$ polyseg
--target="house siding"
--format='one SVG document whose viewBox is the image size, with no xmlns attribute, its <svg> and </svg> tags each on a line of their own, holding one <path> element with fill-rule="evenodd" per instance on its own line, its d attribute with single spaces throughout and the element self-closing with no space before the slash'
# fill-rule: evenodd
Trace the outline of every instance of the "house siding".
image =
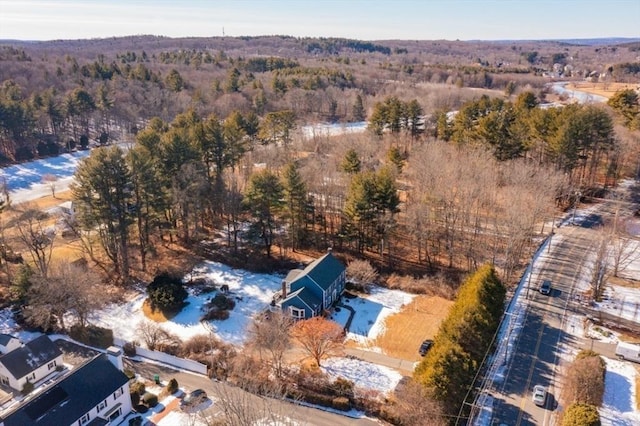
<svg viewBox="0 0 640 426">
<path fill-rule="evenodd" d="M 129 392 L 129 384 L 127 383 L 120 388 L 116 390 L 97 405 L 74 421 L 68 425 L 71 426 L 76 426 L 81 425 L 81 419 L 89 413 L 89 419 L 85 424 L 98 417 L 108 420 L 110 419 L 106 415 L 110 410 L 119 404 L 120 414 L 109 422 L 110 425 L 117 425 L 132 411 L 131 398 Z M 98 407 L 99 407 L 103 401 L 106 405 L 98 411 Z M 109 413 L 112 415 L 116 413 Z"/>
<path fill-rule="evenodd" d="M 305 309 L 305 318 L 309 318 L 319 314 L 324 310 L 328 309 L 338 300 L 345 288 L 346 276 L 346 269 L 342 263 L 335 258 L 331 253 L 324 257 L 317 259 L 308 266 L 303 271 L 297 270 L 291 271 L 285 280 L 288 295 L 305 288 L 307 296 L 301 295 L 281 302 L 280 307 L 283 312 L 288 312 L 292 306 L 301 309 Z M 310 294 L 316 298 L 319 305 L 317 308 L 312 307 L 304 300 Z"/>
<path fill-rule="evenodd" d="M 63 366 L 63 357 L 60 355 L 48 363 L 39 367 L 22 377 L 16 378 L 7 370 L 5 366 L 0 363 L 0 375 L 8 379 L 8 385 L 12 388 L 18 390 L 22 390 L 24 386 L 27 382 L 35 383 L 42 380 L 51 374 L 55 373 L 55 367 L 59 365 Z M 48 367 L 52 361 L 55 365 L 51 368 Z"/>
</svg>

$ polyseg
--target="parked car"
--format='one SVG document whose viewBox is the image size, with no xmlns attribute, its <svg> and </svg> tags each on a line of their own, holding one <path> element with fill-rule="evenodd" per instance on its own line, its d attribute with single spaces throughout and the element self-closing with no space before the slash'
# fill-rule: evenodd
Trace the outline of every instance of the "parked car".
<svg viewBox="0 0 640 426">
<path fill-rule="evenodd" d="M 419 349 L 419 352 L 421 356 L 425 356 L 432 346 L 433 344 L 433 340 L 428 339 L 423 341 Z"/>
<path fill-rule="evenodd" d="M 540 293 L 544 295 L 548 295 L 550 294 L 552 289 L 551 283 L 552 282 L 548 280 L 544 280 L 540 286 L 539 291 Z"/>
<path fill-rule="evenodd" d="M 535 405 L 543 407 L 545 405 L 546 401 L 546 397 L 547 395 L 546 390 L 543 386 L 539 385 L 536 385 L 535 387 L 534 385 L 532 399 Z"/>
<path fill-rule="evenodd" d="M 205 391 L 201 389 L 196 389 L 188 394 L 188 395 L 184 397 L 180 403 L 180 408 L 184 410 L 190 408 L 197 406 L 204 402 L 207 398 L 207 395 Z"/>
</svg>

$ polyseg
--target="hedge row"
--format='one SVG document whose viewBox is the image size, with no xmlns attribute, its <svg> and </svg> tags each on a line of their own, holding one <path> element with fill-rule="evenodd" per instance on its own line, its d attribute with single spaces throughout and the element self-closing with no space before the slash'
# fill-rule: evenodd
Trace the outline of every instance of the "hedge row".
<svg viewBox="0 0 640 426">
<path fill-rule="evenodd" d="M 506 289 L 497 276 L 492 265 L 485 265 L 480 268 L 463 283 L 448 316 L 441 324 L 432 348 L 415 370 L 414 378 L 431 390 L 434 397 L 443 404 L 445 411 L 449 414 L 457 415 L 485 355 L 491 348 L 492 342 L 504 312 Z"/>
</svg>

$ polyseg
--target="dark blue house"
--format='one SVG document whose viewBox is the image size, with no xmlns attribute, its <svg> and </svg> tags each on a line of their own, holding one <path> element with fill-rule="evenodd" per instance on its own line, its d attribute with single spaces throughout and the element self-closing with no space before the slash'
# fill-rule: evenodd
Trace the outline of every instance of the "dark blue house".
<svg viewBox="0 0 640 426">
<path fill-rule="evenodd" d="M 279 306 L 283 313 L 289 314 L 293 319 L 307 319 L 319 315 L 334 304 L 344 291 L 346 279 L 346 267 L 330 252 L 312 262 L 303 270 L 297 269 L 290 271 L 282 283 L 282 290 L 279 296 L 279 300 L 275 302 L 275 306 Z"/>
</svg>

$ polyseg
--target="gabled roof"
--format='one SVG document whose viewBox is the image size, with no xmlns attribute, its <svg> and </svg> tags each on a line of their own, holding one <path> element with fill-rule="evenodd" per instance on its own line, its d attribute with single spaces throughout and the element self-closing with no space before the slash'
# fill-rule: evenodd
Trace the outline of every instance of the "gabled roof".
<svg viewBox="0 0 640 426">
<path fill-rule="evenodd" d="M 19 379 L 27 375 L 42 366 L 52 361 L 63 354 L 47 335 L 42 335 L 20 347 L 0 357 L 0 361 L 15 379 Z"/>
<path fill-rule="evenodd" d="M 296 279 L 303 271 L 302 269 L 291 269 L 285 278 L 284 281 L 290 283 Z"/>
<path fill-rule="evenodd" d="M 0 334 L 0 345 L 5 346 L 9 343 L 11 339 L 16 339 L 15 337 L 8 334 Z"/>
<path fill-rule="evenodd" d="M 308 276 L 310 278 L 325 290 L 332 284 L 345 269 L 344 265 L 337 259 L 333 256 L 332 252 L 328 252 L 323 256 L 310 263 L 296 279 L 296 280 L 300 279 L 304 276 Z"/>
<path fill-rule="evenodd" d="M 321 302 L 307 287 L 303 287 L 298 290 L 289 294 L 280 304 L 285 304 L 296 298 L 298 298 L 314 312 L 321 304 Z"/>
<path fill-rule="evenodd" d="M 6 426 L 19 426 L 30 425 L 37 426 L 62 425 L 69 424 L 88 412 L 128 382 L 128 378 L 109 361 L 107 355 L 101 354 L 71 372 L 56 384 L 45 390 L 10 414 L 0 420 Z"/>
</svg>

